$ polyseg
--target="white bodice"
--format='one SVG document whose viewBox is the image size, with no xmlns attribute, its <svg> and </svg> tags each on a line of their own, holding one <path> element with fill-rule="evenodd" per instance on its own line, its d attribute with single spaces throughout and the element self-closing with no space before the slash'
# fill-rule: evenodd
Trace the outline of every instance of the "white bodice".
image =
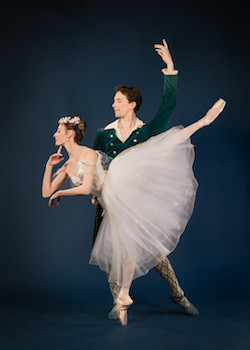
<svg viewBox="0 0 250 350">
<path fill-rule="evenodd" d="M 91 192 L 94 196 L 100 197 L 102 187 L 106 174 L 106 170 L 104 170 L 102 162 L 103 154 L 97 151 L 98 159 L 96 163 L 94 162 L 88 162 L 83 159 L 79 160 L 77 164 L 76 174 L 78 174 L 76 176 L 69 174 L 68 175 L 71 181 L 74 186 L 79 186 L 83 183 L 83 179 L 85 174 L 88 173 L 94 174 L 94 180 L 92 185 Z"/>
</svg>

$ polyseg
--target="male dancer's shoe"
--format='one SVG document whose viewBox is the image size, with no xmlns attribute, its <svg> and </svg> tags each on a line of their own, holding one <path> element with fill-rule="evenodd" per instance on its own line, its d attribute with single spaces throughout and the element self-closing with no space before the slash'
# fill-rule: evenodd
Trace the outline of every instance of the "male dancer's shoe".
<svg viewBox="0 0 250 350">
<path fill-rule="evenodd" d="M 118 319 L 117 312 L 117 306 L 115 303 L 111 311 L 109 312 L 108 317 L 109 320 L 116 320 Z"/>
<path fill-rule="evenodd" d="M 199 311 L 193 304 L 189 302 L 189 306 L 183 305 L 181 305 L 181 301 L 185 298 L 185 296 L 179 297 L 173 297 L 171 296 L 172 301 L 179 305 L 183 309 L 184 313 L 185 313 L 192 316 L 197 316 L 199 315 Z"/>
</svg>

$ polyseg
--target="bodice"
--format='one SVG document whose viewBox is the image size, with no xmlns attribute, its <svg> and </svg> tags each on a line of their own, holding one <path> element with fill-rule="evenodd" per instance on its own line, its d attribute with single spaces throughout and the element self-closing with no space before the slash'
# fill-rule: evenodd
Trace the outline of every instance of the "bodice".
<svg viewBox="0 0 250 350">
<path fill-rule="evenodd" d="M 94 175 L 95 177 L 96 173 L 96 163 L 85 162 L 83 159 L 78 161 L 77 166 L 76 172 L 77 176 L 76 176 L 69 174 L 68 175 L 73 185 L 77 187 L 78 186 L 80 186 L 83 182 L 84 174 L 89 173 L 95 174 Z"/>
<path fill-rule="evenodd" d="M 108 157 L 103 153 L 99 151 L 96 151 L 98 158 L 97 162 L 88 162 L 83 159 L 79 160 L 77 164 L 76 174 L 78 174 L 76 176 L 69 174 L 68 175 L 70 179 L 72 184 L 75 186 L 79 186 L 83 183 L 83 179 L 85 174 L 89 173 L 94 175 L 94 178 L 92 186 L 91 191 L 92 194 L 100 198 L 102 186 L 105 179 L 107 170 L 112 158 Z"/>
</svg>

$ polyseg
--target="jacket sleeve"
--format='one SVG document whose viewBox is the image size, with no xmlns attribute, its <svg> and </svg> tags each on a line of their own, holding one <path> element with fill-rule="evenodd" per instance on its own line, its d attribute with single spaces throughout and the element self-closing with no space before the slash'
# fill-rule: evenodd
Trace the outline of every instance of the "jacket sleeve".
<svg viewBox="0 0 250 350">
<path fill-rule="evenodd" d="M 103 129 L 98 129 L 96 133 L 96 136 L 93 144 L 93 148 L 96 150 L 99 150 L 104 152 L 104 146 L 103 133 Z"/>
<path fill-rule="evenodd" d="M 146 124 L 146 127 L 150 136 L 157 135 L 166 130 L 168 123 L 176 105 L 177 78 L 177 75 L 164 75 L 164 86 L 162 98 L 161 102 L 154 117 L 150 122 Z"/>
</svg>

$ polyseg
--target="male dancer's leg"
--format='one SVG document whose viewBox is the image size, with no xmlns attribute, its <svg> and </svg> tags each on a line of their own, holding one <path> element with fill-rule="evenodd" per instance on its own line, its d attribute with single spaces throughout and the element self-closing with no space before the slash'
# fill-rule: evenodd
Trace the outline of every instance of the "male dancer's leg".
<svg viewBox="0 0 250 350">
<path fill-rule="evenodd" d="M 170 291 L 170 295 L 173 301 L 180 300 L 178 303 L 179 303 L 179 305 L 185 308 L 190 306 L 190 302 L 188 300 L 184 295 L 184 293 L 179 284 L 172 266 L 168 258 L 164 258 L 162 261 L 155 266 L 155 270 L 159 273 L 168 286 Z"/>
<path fill-rule="evenodd" d="M 190 302 L 184 294 L 184 292 L 181 288 L 174 271 L 172 266 L 168 258 L 164 258 L 162 261 L 155 266 L 155 269 L 160 275 L 169 287 L 171 299 L 176 303 L 180 305 L 187 314 L 192 315 L 199 315 L 199 311 L 196 309 L 194 305 L 190 303 Z"/>
<path fill-rule="evenodd" d="M 98 233 L 98 231 L 102 221 L 102 215 L 103 211 L 101 206 L 98 202 L 96 198 L 97 197 L 92 197 L 92 203 L 96 205 L 96 213 L 94 227 L 93 238 L 92 245 L 93 247 Z"/>
</svg>

